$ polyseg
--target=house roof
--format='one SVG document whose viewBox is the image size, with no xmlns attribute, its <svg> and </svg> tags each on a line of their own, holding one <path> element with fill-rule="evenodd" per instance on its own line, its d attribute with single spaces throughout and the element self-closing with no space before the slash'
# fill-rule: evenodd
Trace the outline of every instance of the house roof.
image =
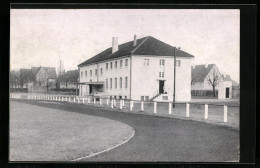
<svg viewBox="0 0 260 168">
<path fill-rule="evenodd" d="M 69 70 L 71 71 L 67 71 L 64 75 L 61 76 L 61 82 L 67 82 L 65 81 L 70 82 L 76 82 L 79 76 L 79 74 L 78 70 Z"/>
<path fill-rule="evenodd" d="M 214 66 L 216 64 L 208 64 L 207 68 L 206 69 L 205 64 L 201 65 L 196 65 L 195 68 L 191 67 L 191 71 L 192 75 L 191 73 L 192 80 L 194 83 L 201 82 L 203 82 L 206 77 L 210 71 Z"/>
<path fill-rule="evenodd" d="M 43 69 L 48 75 L 48 78 L 53 78 L 51 79 L 57 78 L 56 71 L 55 67 L 31 67 L 31 70 L 33 75 L 37 75 L 37 73 L 41 70 L 39 69 Z"/>
<path fill-rule="evenodd" d="M 129 55 L 131 54 L 134 55 L 144 55 L 165 56 L 174 56 L 174 49 L 175 47 L 169 45 L 153 37 L 149 36 L 148 36 L 138 39 L 137 38 L 137 43 L 134 47 L 133 45 L 133 41 L 130 41 L 126 43 L 124 43 L 118 46 L 118 51 L 112 53 L 112 47 L 111 47 L 107 49 L 87 60 L 77 66 L 81 66 L 85 65 L 102 61 Z M 181 50 L 176 50 L 176 56 L 179 57 L 194 57 L 194 56 Z"/>
<path fill-rule="evenodd" d="M 227 75 L 222 77 L 223 81 L 232 81 L 232 80 L 230 76 L 231 75 Z"/>
<path fill-rule="evenodd" d="M 35 77 L 34 74 L 33 74 L 31 69 L 20 69 L 20 74 L 24 81 L 25 82 L 33 82 L 35 78 L 33 77 Z"/>
</svg>

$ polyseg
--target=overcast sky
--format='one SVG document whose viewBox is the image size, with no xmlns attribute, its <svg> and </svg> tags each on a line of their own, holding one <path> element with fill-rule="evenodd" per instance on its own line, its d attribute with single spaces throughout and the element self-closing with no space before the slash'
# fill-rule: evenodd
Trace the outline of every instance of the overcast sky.
<svg viewBox="0 0 260 168">
<path fill-rule="evenodd" d="M 26 68 L 33 66 L 50 66 L 57 67 L 59 59 L 63 59 L 65 70 L 77 69 L 77 65 L 111 46 L 113 36 L 118 37 L 119 44 L 133 40 L 134 34 L 139 38 L 147 36 L 152 36 L 160 40 L 173 46 L 180 46 L 181 49 L 195 56 L 193 60 L 193 64 L 215 63 L 222 73 L 231 75 L 232 79 L 239 81 L 239 63 L 240 23 L 240 14 L 239 10 L 204 10 L 148 9 L 144 10 L 140 9 L 124 10 L 126 9 L 90 9 L 40 9 L 11 9 L 11 29 L 10 42 L 11 54 L 10 63 L 11 69 Z"/>
</svg>

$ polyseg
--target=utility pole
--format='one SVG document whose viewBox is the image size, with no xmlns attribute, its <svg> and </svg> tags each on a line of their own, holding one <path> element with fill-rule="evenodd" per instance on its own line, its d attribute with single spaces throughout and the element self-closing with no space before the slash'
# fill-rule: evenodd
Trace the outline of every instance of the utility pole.
<svg viewBox="0 0 260 168">
<path fill-rule="evenodd" d="M 175 84 L 176 86 L 176 47 L 174 47 L 174 83 L 173 96 L 173 108 L 175 108 L 175 99 L 176 89 L 175 91 L 176 87 Z"/>
</svg>

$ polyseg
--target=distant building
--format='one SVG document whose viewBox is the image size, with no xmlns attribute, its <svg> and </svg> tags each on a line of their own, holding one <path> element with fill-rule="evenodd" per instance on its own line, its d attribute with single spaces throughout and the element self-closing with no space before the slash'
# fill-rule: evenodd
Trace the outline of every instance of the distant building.
<svg viewBox="0 0 260 168">
<path fill-rule="evenodd" d="M 191 60 L 194 56 L 167 44 L 150 36 L 139 39 L 135 36 L 133 41 L 118 45 L 118 39 L 113 36 L 112 43 L 112 47 L 109 48 L 78 65 L 80 76 L 80 83 L 79 91 L 80 96 L 93 95 L 100 95 L 126 99 L 139 100 L 172 101 L 174 92 L 174 56 L 176 53 L 176 92 L 175 97 L 176 101 L 189 101 L 191 97 L 190 93 L 191 73 Z"/>
<path fill-rule="evenodd" d="M 69 70 L 71 71 L 67 71 L 64 75 L 61 76 L 60 83 L 60 88 L 72 89 L 76 89 L 79 78 L 79 74 L 78 70 Z"/>
<path fill-rule="evenodd" d="M 197 96 L 208 96 L 208 95 L 212 96 L 213 88 L 212 84 L 209 80 L 210 77 L 212 80 L 214 75 L 215 77 L 216 83 L 215 88 L 215 92 L 219 99 L 227 99 L 232 98 L 232 90 L 233 90 L 232 86 L 234 85 L 238 85 L 237 82 L 231 79 L 230 75 L 224 75 L 220 73 L 216 65 L 214 64 L 205 64 L 201 65 L 193 65 L 191 68 L 192 77 L 191 82 L 191 91 L 192 95 Z"/>
</svg>

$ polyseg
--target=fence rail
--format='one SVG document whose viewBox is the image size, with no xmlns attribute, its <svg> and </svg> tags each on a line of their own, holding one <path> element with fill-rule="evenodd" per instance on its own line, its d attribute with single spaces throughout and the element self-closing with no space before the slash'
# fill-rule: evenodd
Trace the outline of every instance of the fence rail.
<svg viewBox="0 0 260 168">
<path fill-rule="evenodd" d="M 157 101 L 149 102 L 136 100 L 122 99 L 116 99 L 104 97 L 95 97 L 93 96 L 81 97 L 73 95 L 55 95 L 41 94 L 11 93 L 9 98 L 16 99 L 21 99 L 40 100 L 59 102 L 64 102 L 82 104 L 89 105 L 100 106 L 113 109 L 117 109 L 126 112 L 131 112 L 147 114 L 166 116 L 172 117 L 183 118 L 190 118 L 195 120 L 206 121 L 211 121 L 214 123 L 221 123 L 237 128 L 239 127 L 239 105 L 212 104 L 210 103 L 201 103 L 187 102 L 175 103 L 175 108 L 172 108 L 172 102 L 155 102 Z"/>
</svg>

